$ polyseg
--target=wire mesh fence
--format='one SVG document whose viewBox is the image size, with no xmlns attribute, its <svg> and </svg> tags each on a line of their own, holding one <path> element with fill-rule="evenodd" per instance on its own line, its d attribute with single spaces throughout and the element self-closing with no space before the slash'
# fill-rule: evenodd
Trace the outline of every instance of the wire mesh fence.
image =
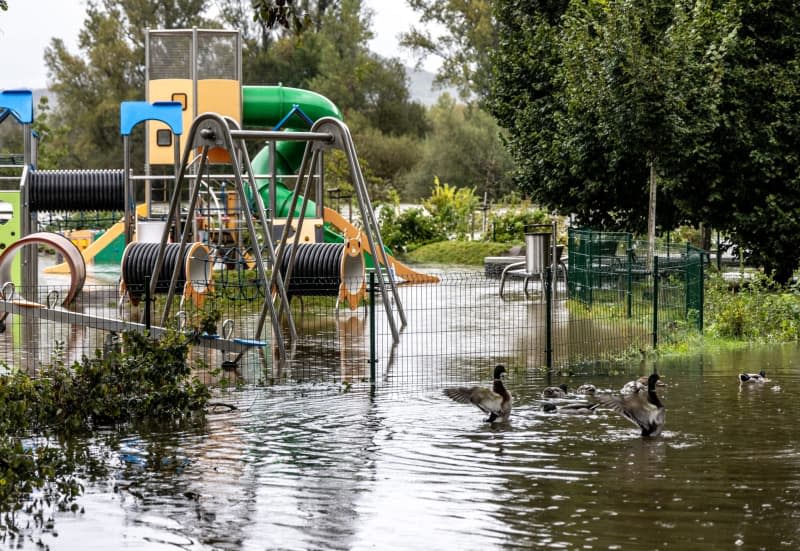
<svg viewBox="0 0 800 551">
<path fill-rule="evenodd" d="M 337 296 L 293 294 L 287 311 L 276 300 L 278 323 L 265 313 L 265 302 L 273 297 L 255 278 L 218 278 L 199 302 L 177 295 L 167 310 L 164 294 L 148 298 L 146 288 L 130 290 L 122 296 L 118 285 L 87 285 L 72 305 L 59 304 L 65 290 L 57 285 L 18 290 L 15 296 L 0 301 L 4 324 L 0 336 L 0 359 L 7 368 L 17 368 L 37 377 L 53 361 L 75 362 L 86 356 L 102 356 L 119 343 L 119 332 L 149 328 L 156 337 L 165 327 L 185 332 L 193 339 L 189 358 L 197 376 L 209 385 L 272 385 L 275 389 L 318 386 L 328 388 L 374 387 L 401 393 L 487 379 L 495 363 L 506 364 L 511 379 L 539 378 L 547 372 L 597 369 L 598 362 L 623 358 L 699 327 L 691 285 L 702 285 L 702 262 L 696 271 L 692 260 L 682 272 L 674 263 L 663 272 L 657 264 L 634 275 L 632 265 L 613 268 L 582 275 L 576 271 L 581 262 L 570 253 L 569 272 L 558 271 L 554 280 L 549 273 L 527 282 L 515 278 L 507 281 L 501 297 L 499 279 L 480 272 L 438 272 L 439 283 L 404 283 L 398 286 L 397 300 L 388 294 L 388 308 L 380 292 L 369 292 L 354 309 L 340 303 Z M 389 317 L 401 327 L 396 341 Z M 278 345 L 279 334 L 285 339 L 285 359 Z M 259 318 L 266 317 L 263 331 L 257 335 Z"/>
</svg>

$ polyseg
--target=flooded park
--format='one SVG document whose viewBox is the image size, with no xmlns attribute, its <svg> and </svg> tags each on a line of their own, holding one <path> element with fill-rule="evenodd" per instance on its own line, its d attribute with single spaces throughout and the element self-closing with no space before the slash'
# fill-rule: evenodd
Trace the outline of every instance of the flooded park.
<svg viewBox="0 0 800 551">
<path fill-rule="evenodd" d="M 635 426 L 611 411 L 575 416 L 543 413 L 540 395 L 546 376 L 510 376 L 508 384 L 515 401 L 510 423 L 490 426 L 476 408 L 449 401 L 438 388 L 404 394 L 397 388 L 372 394 L 361 389 L 345 393 L 333 386 L 295 385 L 290 388 L 248 388 L 225 393 L 221 398 L 240 409 L 208 415 L 206 425 L 190 430 L 128 435 L 111 456 L 116 465 L 113 478 L 88 485 L 79 501 L 83 514 L 62 513 L 56 516 L 57 537 L 44 540 L 60 548 L 107 549 L 474 549 L 542 548 L 635 549 L 695 548 L 794 549 L 799 545 L 800 482 L 796 423 L 800 408 L 790 393 L 799 382 L 800 351 L 795 345 L 715 352 L 624 367 L 613 375 L 581 375 L 566 380 L 570 386 L 589 381 L 602 388 L 618 389 L 628 380 L 657 367 L 667 385 L 658 389 L 666 410 L 666 428 L 659 438 L 643 439 Z M 772 382 L 739 387 L 737 372 L 765 370 Z"/>
<path fill-rule="evenodd" d="M 216 379 L 212 401 L 234 407 L 211 408 L 201 424 L 160 426 L 123 434 L 109 442 L 101 431 L 86 443 L 96 446 L 108 470 L 106 476 L 85 481 L 85 493 L 77 499 L 81 512 L 58 512 L 41 541 L 53 548 L 200 549 L 637 549 L 696 548 L 793 549 L 799 545 L 800 483 L 796 419 L 800 406 L 790 395 L 800 381 L 800 347 L 791 345 L 703 351 L 679 356 L 646 355 L 625 360 L 575 363 L 564 350 L 594 340 L 613 349 L 615 337 L 646 345 L 649 335 L 635 323 L 630 335 L 602 319 L 593 328 L 562 301 L 555 307 L 556 369 L 544 369 L 543 301 L 522 296 L 512 285 L 510 298 L 500 299 L 496 281 L 475 273 L 441 274 L 441 284 L 400 287 L 408 322 L 395 346 L 379 308 L 373 353 L 370 349 L 369 309 L 334 315 L 307 302 L 297 321 L 300 340 L 284 373 L 270 356 L 250 355 L 221 387 Z M 658 438 L 641 438 L 638 428 L 613 411 L 598 410 L 588 415 L 551 414 L 543 410 L 542 388 L 550 385 L 591 383 L 610 392 L 656 369 L 666 384 L 657 391 L 666 408 L 666 428 Z M 491 385 L 491 368 L 500 361 L 509 367 L 506 383 L 515 400 L 509 423 L 489 425 L 479 409 L 448 400 L 442 389 L 456 385 Z M 770 382 L 739 386 L 738 373 L 763 370 Z M 369 359 L 376 354 L 375 385 L 370 384 Z M 590 347 L 573 357 L 586 357 L 599 349 Z"/>
</svg>

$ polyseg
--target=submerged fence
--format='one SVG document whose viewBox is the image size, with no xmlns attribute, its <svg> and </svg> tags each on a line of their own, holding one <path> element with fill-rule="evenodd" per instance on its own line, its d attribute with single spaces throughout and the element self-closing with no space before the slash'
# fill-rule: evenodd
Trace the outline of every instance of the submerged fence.
<svg viewBox="0 0 800 551">
<path fill-rule="evenodd" d="M 501 297 L 499 279 L 479 272 L 438 272 L 439 283 L 404 283 L 397 289 L 407 321 L 395 343 L 379 294 L 370 292 L 356 309 L 337 307 L 334 296 L 297 296 L 290 302 L 298 337 L 287 343 L 287 361 L 280 362 L 270 324 L 258 340 L 254 332 L 265 292 L 255 281 L 220 277 L 202 306 L 175 304 L 181 315 L 167 324 L 193 335 L 190 358 L 198 378 L 211 385 L 263 385 L 283 389 L 319 387 L 349 390 L 352 385 L 374 386 L 403 392 L 455 382 L 484 380 L 495 363 L 506 363 L 512 378 L 538 378 L 550 373 L 595 370 L 609 360 L 639 355 L 666 341 L 675 340 L 702 327 L 702 255 L 693 249 L 658 249 L 650 263 L 642 258 L 643 246 L 620 234 L 613 249 L 604 243 L 609 234 L 569 232 L 569 268 L 553 278 L 550 267 L 527 283 L 518 277 L 507 280 Z M 75 303 L 67 308 L 46 302 L 54 287 L 39 287 L 31 296 L 39 298 L 5 316 L 0 341 L 0 359 L 7 368 L 16 368 L 38 376 L 49 363 L 80 361 L 83 356 L 101 357 L 118 345 L 119 319 L 159 325 L 164 297 L 132 304 L 120 298 L 117 284 L 85 286 Z M 223 337 L 245 344 L 233 351 L 219 345 Z"/>
</svg>

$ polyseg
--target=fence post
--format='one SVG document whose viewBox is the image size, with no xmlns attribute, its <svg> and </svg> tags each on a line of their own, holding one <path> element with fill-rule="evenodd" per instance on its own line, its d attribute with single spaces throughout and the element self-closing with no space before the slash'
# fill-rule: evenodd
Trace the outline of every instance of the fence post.
<svg viewBox="0 0 800 551">
<path fill-rule="evenodd" d="M 145 285 L 144 294 L 144 305 L 145 303 L 144 321 L 145 327 L 149 332 L 151 328 L 151 305 L 150 284 L 151 276 L 147 275 L 145 278 L 144 287 Z"/>
<path fill-rule="evenodd" d="M 545 270 L 544 286 L 545 296 L 545 341 L 545 354 L 546 366 L 549 373 L 552 369 L 553 363 L 552 321 L 553 303 L 553 288 L 551 276 L 552 267 L 548 266 Z"/>
<path fill-rule="evenodd" d="M 588 241 L 588 261 L 586 273 L 587 273 L 588 301 L 589 306 L 591 309 L 593 298 L 593 286 L 594 280 L 593 275 L 593 254 L 594 242 L 592 230 L 589 230 Z"/>
<path fill-rule="evenodd" d="M 700 257 L 699 266 L 699 289 L 700 297 L 699 304 L 700 302 L 699 315 L 699 329 L 702 335 L 704 327 L 704 264 L 703 259 L 704 258 Z"/>
<path fill-rule="evenodd" d="M 632 316 L 632 269 L 633 258 L 632 239 L 631 234 L 627 234 L 627 295 L 626 299 L 627 317 L 629 320 Z"/>
<path fill-rule="evenodd" d="M 658 311 L 659 277 L 658 256 L 654 255 L 653 258 L 653 315 L 652 313 L 653 321 L 653 349 L 657 349 L 658 333 Z"/>
<path fill-rule="evenodd" d="M 684 315 L 685 319 L 688 318 L 690 298 L 690 272 L 689 272 L 691 264 L 690 261 L 690 245 L 687 240 L 686 247 L 685 256 L 684 273 L 685 295 L 685 310 Z"/>
<path fill-rule="evenodd" d="M 376 351 L 377 347 L 376 342 L 376 317 L 375 313 L 376 309 L 375 304 L 376 293 L 375 295 L 376 279 L 374 268 L 369 274 L 369 327 L 370 335 L 369 340 L 370 385 L 374 389 L 376 382 L 376 362 L 377 364 Z"/>
</svg>

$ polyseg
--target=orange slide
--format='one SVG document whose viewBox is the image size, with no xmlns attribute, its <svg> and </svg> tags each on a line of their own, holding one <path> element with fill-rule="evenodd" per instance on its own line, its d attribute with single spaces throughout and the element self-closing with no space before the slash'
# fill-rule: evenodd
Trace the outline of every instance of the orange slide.
<svg viewBox="0 0 800 551">
<path fill-rule="evenodd" d="M 441 280 L 436 276 L 415 271 L 392 256 L 387 254 L 388 261 L 391 268 L 397 276 L 409 282 L 416 283 L 437 283 Z M 345 239 L 355 238 L 361 231 L 348 221 L 339 213 L 327 207 L 324 207 L 324 221 L 329 223 L 342 233 Z M 377 258 L 372 252 L 368 243 L 364 242 L 362 245 L 364 251 L 372 255 L 373 259 Z"/>
</svg>

